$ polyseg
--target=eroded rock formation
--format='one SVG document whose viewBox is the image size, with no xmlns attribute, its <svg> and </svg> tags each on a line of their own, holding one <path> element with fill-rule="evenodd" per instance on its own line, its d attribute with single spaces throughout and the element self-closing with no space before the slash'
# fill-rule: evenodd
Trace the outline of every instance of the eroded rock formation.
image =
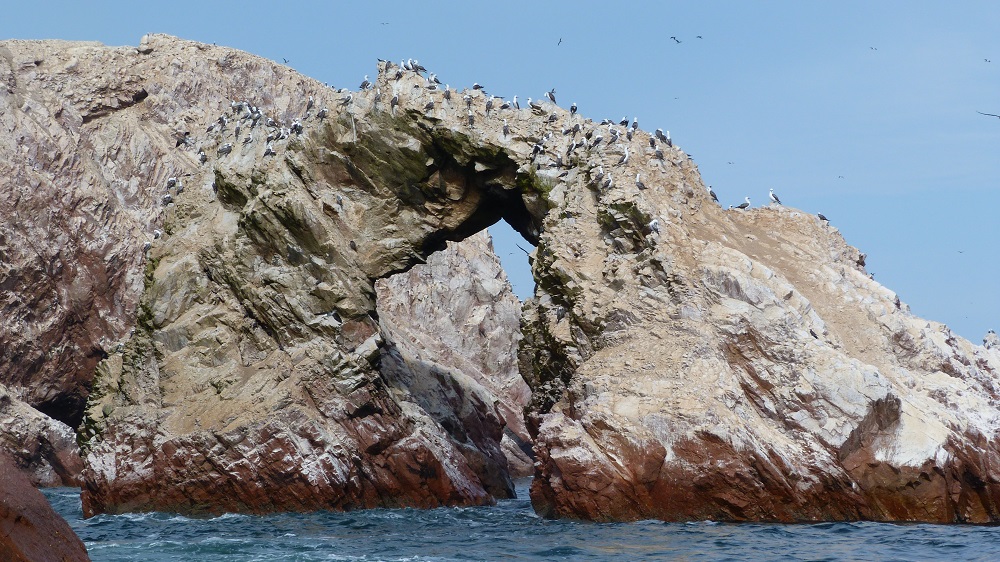
<svg viewBox="0 0 1000 562">
<path fill-rule="evenodd" d="M 5 451 L 13 466 L 22 470 L 33 485 L 42 487 L 57 486 L 81 486 L 83 463 L 80 457 L 75 434 L 72 428 L 39 412 L 14 396 L 8 389 L 0 384 L 0 450 Z"/>
<path fill-rule="evenodd" d="M 528 476 L 534 471 L 529 458 L 531 440 L 524 423 L 524 409 L 530 399 L 530 391 L 517 370 L 517 349 L 520 338 L 521 304 L 511 290 L 505 274 L 493 251 L 489 236 L 486 232 L 473 236 L 460 243 L 450 243 L 447 250 L 433 254 L 426 263 L 377 283 L 377 309 L 385 344 L 382 349 L 381 372 L 389 379 L 405 387 L 460 445 L 463 450 L 480 459 L 469 462 L 491 464 L 492 481 L 506 481 L 509 466 L 514 476 Z M 463 447 L 465 441 L 472 441 L 475 446 Z"/>
<path fill-rule="evenodd" d="M 53 510 L 44 496 L 35 488 L 24 473 L 6 453 L 0 451 L 0 559 L 9 562 L 34 562 L 46 560 L 69 562 L 89 560 L 85 546 L 72 530 L 66 521 Z"/>
<path fill-rule="evenodd" d="M 38 172 L 14 166 L 9 175 L 27 182 L 19 198 L 41 188 L 92 202 L 81 220 L 72 250 L 116 265 L 75 282 L 64 269 L 25 268 L 67 298 L 49 298 L 58 314 L 30 318 L 23 301 L 5 303 L 37 330 L 81 324 L 111 343 L 127 335 L 128 320 L 92 308 L 139 306 L 134 334 L 118 349 L 90 335 L 73 341 L 97 367 L 82 429 L 85 439 L 87 513 L 155 508 L 190 511 L 301 509 L 484 503 L 510 492 L 495 445 L 501 418 L 509 420 L 523 392 L 494 379 L 516 397 L 492 409 L 476 385 L 475 369 L 440 361 L 445 351 L 378 316 L 376 283 L 503 218 L 537 246 L 533 266 L 539 289 L 524 310 L 519 367 L 532 390 L 527 428 L 536 438 L 535 508 L 544 515 L 597 519 L 854 520 L 998 521 L 998 353 L 955 337 L 943 326 L 913 317 L 895 294 L 867 277 L 861 254 L 815 216 L 781 206 L 728 212 L 710 201 L 692 161 L 680 149 L 548 105 L 486 114 L 482 91 L 443 92 L 415 73 L 382 62 L 372 90 L 337 92 L 269 61 L 220 47 L 150 35 L 138 49 L 79 44 L 7 42 L 3 51 L 9 73 L 4 122 L 36 131 Z M 19 334 L 3 333 L 27 357 L 42 357 Z M 94 278 L 109 289 L 101 302 L 88 300 Z"/>
</svg>

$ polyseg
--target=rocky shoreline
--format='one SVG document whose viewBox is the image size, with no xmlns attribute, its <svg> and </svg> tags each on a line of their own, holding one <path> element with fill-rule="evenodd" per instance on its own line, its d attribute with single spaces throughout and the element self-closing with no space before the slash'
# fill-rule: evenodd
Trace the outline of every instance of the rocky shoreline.
<svg viewBox="0 0 1000 562">
<path fill-rule="evenodd" d="M 533 470 L 532 502 L 540 515 L 598 520 L 857 521 L 999 522 L 997 344 L 975 345 L 911 313 L 897 295 L 868 277 L 862 254 L 816 215 L 778 205 L 746 210 L 723 209 L 712 201 L 691 158 L 659 134 L 592 120 L 548 102 L 506 109 L 479 89 L 446 90 L 416 70 L 381 61 L 369 89 L 336 91 L 274 62 L 227 48 L 150 34 L 135 48 L 52 41 L 0 41 L 0 71 L 7 77 L 0 112 L 6 136 L 0 170 L 7 182 L 0 213 L 23 219 L 0 224 L 3 275 L 22 289 L 0 295 L 11 320 L 0 329 L 1 412 L 22 425 L 9 425 L 3 441 L 36 485 L 81 484 L 86 514 L 157 510 L 202 513 L 487 504 L 514 493 L 510 476 Z M 533 244 L 534 299 L 517 302 L 482 229 L 503 219 Z"/>
</svg>

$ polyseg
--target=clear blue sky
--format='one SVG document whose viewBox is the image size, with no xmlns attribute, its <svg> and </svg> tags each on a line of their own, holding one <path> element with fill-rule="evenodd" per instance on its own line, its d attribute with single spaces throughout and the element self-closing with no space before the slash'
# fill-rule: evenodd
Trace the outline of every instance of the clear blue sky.
<svg viewBox="0 0 1000 562">
<path fill-rule="evenodd" d="M 959 334 L 978 343 L 987 329 L 1000 327 L 1000 220 L 1000 119 L 977 115 L 976 110 L 1000 114 L 1000 2 L 853 1 L 685 2 L 297 2 L 291 7 L 255 1 L 225 2 L 175 0 L 170 2 L 16 2 L 4 8 L 0 38 L 96 40 L 109 45 L 137 45 L 142 34 L 153 31 L 238 48 L 276 60 L 287 58 L 295 69 L 338 87 L 357 88 L 364 74 L 374 74 L 376 58 L 416 58 L 455 88 L 482 82 L 493 94 L 536 98 L 555 86 L 560 104 L 578 103 L 582 114 L 597 119 L 637 116 L 643 129 L 665 128 L 696 161 L 706 182 L 712 185 L 725 206 L 749 195 L 754 204 L 764 203 L 771 187 L 788 206 L 826 214 L 850 242 L 869 255 L 868 270 L 912 307 L 915 314 L 946 323 Z M 505 260 L 521 260 L 522 268 L 507 267 L 521 295 L 532 290 L 522 252 L 498 239 L 498 251 Z"/>
</svg>

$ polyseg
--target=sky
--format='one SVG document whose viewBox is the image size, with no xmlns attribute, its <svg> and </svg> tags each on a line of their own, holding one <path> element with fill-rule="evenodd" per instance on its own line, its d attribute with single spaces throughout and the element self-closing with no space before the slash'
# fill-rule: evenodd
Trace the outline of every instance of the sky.
<svg viewBox="0 0 1000 562">
<path fill-rule="evenodd" d="M 157 32 L 237 48 L 281 62 L 332 86 L 357 89 L 365 74 L 376 74 L 376 60 L 415 58 L 455 89 L 479 82 L 496 95 L 540 98 L 551 87 L 564 107 L 576 101 L 582 115 L 595 119 L 637 117 L 643 130 L 668 129 L 676 145 L 688 152 L 725 207 L 749 197 L 754 205 L 765 204 L 771 187 L 789 207 L 825 214 L 849 242 L 868 255 L 867 269 L 911 307 L 913 314 L 947 324 L 954 332 L 979 344 L 987 330 L 1000 328 L 1000 150 L 1000 118 L 977 114 L 1000 112 L 1000 2 L 859 1 L 815 2 L 794 1 L 508 2 L 264 2 L 256 1 L 86 2 L 13 2 L 0 21 L 0 38 L 90 40 L 110 45 L 137 45 L 144 33 Z M 529 296 L 533 287 L 525 255 L 513 243 L 531 249 L 509 229 L 492 227 L 496 248 L 520 297 Z"/>
</svg>

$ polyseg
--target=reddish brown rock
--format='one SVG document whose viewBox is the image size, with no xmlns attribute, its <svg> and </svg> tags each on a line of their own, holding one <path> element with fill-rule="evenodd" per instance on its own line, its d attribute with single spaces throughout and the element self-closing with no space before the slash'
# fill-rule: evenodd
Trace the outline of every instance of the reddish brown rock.
<svg viewBox="0 0 1000 562">
<path fill-rule="evenodd" d="M 229 49 L 150 35 L 138 50 L 83 44 L 5 42 L 2 59 L 10 76 L 0 117 L 8 131 L 26 127 L 35 140 L 1 144 L 20 190 L 8 208 L 44 188 L 75 210 L 50 240 L 37 201 L 27 231 L 2 234 L 16 245 L 11 263 L 27 263 L 31 239 L 74 252 L 61 262 L 50 247 L 38 264 L 63 263 L 62 269 L 19 264 L 5 278 L 26 279 L 36 297 L 6 303 L 20 326 L 3 333 L 4 342 L 33 366 L 41 355 L 28 338 L 44 331 L 48 350 L 76 350 L 80 366 L 101 356 L 84 417 L 87 513 L 154 508 L 205 511 L 487 503 L 506 488 L 495 447 L 498 421 L 510 407 L 490 408 L 488 393 L 452 388 L 453 373 L 412 347 L 398 356 L 405 369 L 380 373 L 381 359 L 410 345 L 379 321 L 375 284 L 503 218 L 538 247 L 532 260 L 539 291 L 524 308 L 519 370 L 532 389 L 529 424 L 538 454 L 533 499 L 542 514 L 608 520 L 644 518 L 794 521 L 856 519 L 998 522 L 999 353 L 955 337 L 946 327 L 914 317 L 895 294 L 868 278 L 861 253 L 815 216 L 782 206 L 727 212 L 710 201 L 694 164 L 679 147 L 665 147 L 658 159 L 644 131 L 635 132 L 627 162 L 619 146 L 580 147 L 560 165 L 552 144 L 568 124 L 593 133 L 599 125 L 556 107 L 508 112 L 509 134 L 484 114 L 482 92 L 469 90 L 475 120 L 453 107 L 420 76 L 381 62 L 374 90 L 340 94 L 283 66 Z M 32 405 L 81 396 L 61 380 L 39 383 Z M 136 331 L 120 349 L 113 340 L 126 334 L 138 302 Z M 163 198 L 171 175 L 185 183 Z M 191 131 L 190 144 L 177 145 L 177 132 Z M 106 295 L 91 282 L 117 287 Z"/>
<path fill-rule="evenodd" d="M 89 561 L 85 546 L 62 517 L 55 513 L 45 498 L 31 483 L 21 469 L 16 467 L 12 459 L 0 452 L 0 559 L 11 562 L 70 561 Z"/>
</svg>

